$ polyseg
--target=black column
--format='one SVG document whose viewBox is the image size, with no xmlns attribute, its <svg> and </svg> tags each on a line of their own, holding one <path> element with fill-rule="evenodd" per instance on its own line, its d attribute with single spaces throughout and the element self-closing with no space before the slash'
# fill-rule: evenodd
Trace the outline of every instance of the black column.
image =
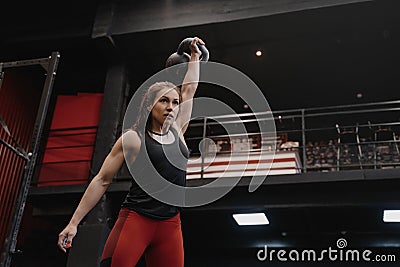
<svg viewBox="0 0 400 267">
<path fill-rule="evenodd" d="M 128 85 L 127 72 L 125 64 L 122 61 L 110 63 L 105 83 L 104 96 L 94 151 L 92 160 L 91 179 L 98 173 L 105 158 L 111 149 L 121 132 L 122 118 L 125 107 Z M 73 245 L 69 253 L 67 264 L 68 267 L 77 267 L 98 266 L 105 241 L 110 231 L 110 227 L 108 223 L 111 219 L 110 198 L 106 193 L 92 211 L 86 217 L 78 229 L 78 234 L 74 240 Z"/>
</svg>

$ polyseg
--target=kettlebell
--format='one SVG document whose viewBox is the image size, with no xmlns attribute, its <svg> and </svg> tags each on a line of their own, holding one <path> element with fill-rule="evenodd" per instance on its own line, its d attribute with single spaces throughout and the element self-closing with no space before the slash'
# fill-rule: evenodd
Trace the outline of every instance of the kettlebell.
<svg viewBox="0 0 400 267">
<path fill-rule="evenodd" d="M 191 51 L 190 49 L 190 45 L 193 39 L 189 37 L 182 40 L 178 47 L 176 52 L 170 55 L 166 62 L 165 66 L 167 75 L 169 80 L 175 84 L 180 87 L 184 79 L 184 77 L 187 71 L 187 64 L 181 64 L 184 63 L 188 63 L 190 59 L 190 55 Z M 205 46 L 198 43 L 196 43 L 201 53 L 200 60 L 203 62 L 207 62 L 209 58 L 209 52 Z"/>
<path fill-rule="evenodd" d="M 182 40 L 178 47 L 177 52 L 174 53 L 170 55 L 166 62 L 165 67 L 167 68 L 174 65 L 189 62 L 191 50 L 190 49 L 190 44 L 192 41 L 194 39 L 189 37 Z M 208 61 L 209 57 L 209 53 L 207 49 L 204 45 L 197 43 L 196 43 L 201 53 L 201 58 L 200 56 L 201 61 L 206 62 Z"/>
</svg>

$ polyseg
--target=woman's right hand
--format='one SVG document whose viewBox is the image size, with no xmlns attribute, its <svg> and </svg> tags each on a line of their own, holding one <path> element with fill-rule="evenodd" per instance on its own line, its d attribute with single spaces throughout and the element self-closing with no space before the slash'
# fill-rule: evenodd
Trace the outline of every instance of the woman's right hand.
<svg viewBox="0 0 400 267">
<path fill-rule="evenodd" d="M 67 249 L 72 247 L 72 241 L 75 236 L 77 232 L 77 227 L 73 225 L 68 224 L 64 229 L 64 230 L 60 232 L 57 244 L 60 249 L 65 253 Z"/>
<path fill-rule="evenodd" d="M 191 54 L 194 54 L 192 53 L 199 55 L 197 56 L 201 56 L 201 52 L 197 45 L 197 43 L 202 44 L 200 45 L 205 45 L 204 41 L 201 39 L 197 37 L 194 37 L 192 41 L 189 46 L 190 50 L 191 50 Z"/>
</svg>

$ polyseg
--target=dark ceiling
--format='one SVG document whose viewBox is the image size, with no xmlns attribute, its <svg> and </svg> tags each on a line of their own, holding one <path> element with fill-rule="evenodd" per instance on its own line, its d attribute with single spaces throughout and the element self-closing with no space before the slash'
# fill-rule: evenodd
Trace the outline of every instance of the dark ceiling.
<svg viewBox="0 0 400 267">
<path fill-rule="evenodd" d="M 129 62 L 138 81 L 142 81 L 163 68 L 165 60 L 185 37 L 196 35 L 204 39 L 210 51 L 210 60 L 229 65 L 241 71 L 250 77 L 264 93 L 272 109 L 282 109 L 381 101 L 399 99 L 397 74 L 400 70 L 400 53 L 398 49 L 400 42 L 400 20 L 397 12 L 400 8 L 400 3 L 393 1 L 374 1 L 364 3 L 317 9 L 244 20 L 206 25 L 114 36 L 115 43 L 123 52 Z M 239 111 L 244 111 L 242 107 L 243 103 L 235 99 L 233 103 Z M 213 94 L 212 90 L 203 89 L 198 95 Z M 259 48 L 264 54 L 260 57 L 256 57 L 255 52 Z M 362 93 L 364 98 L 356 98 L 357 93 Z M 218 98 L 218 92 L 214 92 L 214 96 Z"/>
<path fill-rule="evenodd" d="M 393 100 L 400 99 L 397 77 L 400 70 L 400 22 L 398 17 L 399 1 L 382 0 L 328 7 L 228 22 L 117 35 L 111 36 L 117 50 L 130 66 L 133 89 L 164 67 L 165 60 L 177 47 L 181 40 L 187 37 L 196 35 L 204 39 L 210 51 L 210 60 L 232 66 L 250 77 L 264 93 L 273 110 Z M 17 5 L 1 19 L 0 57 L 2 61 L 47 56 L 53 49 L 61 52 L 60 72 L 56 83 L 71 84 L 71 78 L 77 85 L 72 87 L 90 90 L 101 90 L 106 68 L 105 58 L 114 57 L 104 49 L 104 43 L 90 38 L 97 1 L 88 1 L 76 8 L 65 3 L 55 10 L 46 5 L 35 4 L 23 11 L 19 10 Z M 203 86 L 198 95 L 210 95 L 221 99 L 221 93 Z M 242 100 L 232 97 L 230 105 L 240 112 L 245 111 Z M 259 48 L 264 54 L 260 57 L 256 57 L 255 52 Z M 355 98 L 358 93 L 362 94 L 363 98 Z M 230 98 L 223 94 L 225 102 Z M 62 91 L 69 91 L 65 87 Z"/>
</svg>

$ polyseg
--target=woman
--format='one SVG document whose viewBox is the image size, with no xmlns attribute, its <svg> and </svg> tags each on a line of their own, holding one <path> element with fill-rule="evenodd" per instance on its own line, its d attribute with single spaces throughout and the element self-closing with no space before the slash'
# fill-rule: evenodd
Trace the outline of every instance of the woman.
<svg viewBox="0 0 400 267">
<path fill-rule="evenodd" d="M 172 148 L 172 155 L 181 155 L 179 164 L 186 166 L 187 160 L 189 154 L 183 136 L 188 126 L 192 109 L 192 100 L 198 85 L 200 67 L 199 60 L 201 53 L 196 44 L 197 43 L 204 45 L 202 40 L 195 37 L 190 45 L 191 54 L 186 74 L 181 89 L 168 82 L 159 82 L 150 86 L 143 98 L 137 120 L 134 126 L 119 138 L 106 158 L 99 172 L 91 181 L 69 223 L 59 235 L 58 246 L 65 253 L 67 248 L 71 247 L 73 238 L 77 233 L 77 226 L 84 217 L 96 204 L 106 191 L 116 173 L 120 169 L 126 157 L 126 163 L 141 166 L 145 159 L 149 158 L 155 170 L 166 179 L 181 186 L 185 184 L 185 169 L 178 168 L 167 159 L 163 146 Z M 180 208 L 168 205 L 156 200 L 143 191 L 133 180 L 132 186 L 123 204 L 116 222 L 106 242 L 102 257 L 101 266 L 124 267 L 134 267 L 144 252 L 147 265 L 151 267 L 169 266 L 178 267 L 184 265 L 184 259 L 183 244 L 179 213 Z M 132 174 L 140 176 L 144 174 L 143 168 L 132 168 L 138 171 Z M 171 144 L 178 144 L 175 146 L 167 146 Z M 186 103 L 180 106 L 181 101 Z"/>
</svg>

